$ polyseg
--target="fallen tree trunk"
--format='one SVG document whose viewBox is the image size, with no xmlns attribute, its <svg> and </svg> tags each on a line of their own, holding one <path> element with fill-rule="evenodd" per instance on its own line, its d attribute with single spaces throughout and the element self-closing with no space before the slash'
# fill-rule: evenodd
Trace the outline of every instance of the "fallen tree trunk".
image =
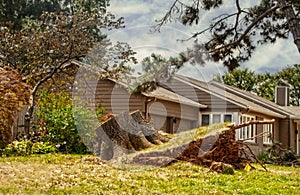
<svg viewBox="0 0 300 195">
<path fill-rule="evenodd" d="M 121 113 L 115 116 L 111 114 L 96 130 L 96 140 L 95 153 L 100 156 L 104 160 L 109 160 L 123 153 L 130 153 L 148 148 L 156 144 L 159 144 L 168 141 L 167 137 L 160 134 L 148 123 L 144 119 L 140 111 L 136 111 L 128 114 L 128 112 Z"/>
<path fill-rule="evenodd" d="M 152 151 L 145 153 L 139 153 L 128 161 L 125 162 L 129 163 L 162 166 L 168 165 L 179 160 L 182 161 L 187 161 L 199 165 L 204 165 L 213 169 L 216 167 L 225 167 L 223 166 L 215 166 L 216 162 L 221 162 L 225 164 L 229 164 L 238 169 L 244 168 L 248 164 L 254 160 L 259 163 L 260 162 L 253 153 L 250 148 L 245 142 L 236 140 L 236 129 L 255 124 L 267 124 L 274 123 L 274 119 L 270 121 L 250 121 L 246 123 L 237 125 L 230 125 L 226 128 L 219 131 L 212 135 L 207 136 L 191 141 L 190 143 L 178 146 L 161 151 Z M 250 155 L 245 151 L 247 150 L 249 151 Z M 213 170 L 218 172 L 220 170 Z M 263 164 L 261 164 L 264 168 Z"/>
</svg>

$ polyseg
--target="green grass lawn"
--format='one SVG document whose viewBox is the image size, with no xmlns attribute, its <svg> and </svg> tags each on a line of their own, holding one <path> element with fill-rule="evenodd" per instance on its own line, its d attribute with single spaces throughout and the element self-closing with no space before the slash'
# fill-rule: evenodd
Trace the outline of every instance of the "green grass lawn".
<svg viewBox="0 0 300 195">
<path fill-rule="evenodd" d="M 209 172 L 209 169 L 187 163 L 177 163 L 167 167 L 151 167 L 113 166 L 103 163 L 93 156 L 66 155 L 58 154 L 51 154 L 37 156 L 0 158 L 0 193 L 5 194 L 288 194 L 300 194 L 300 169 L 291 167 L 267 166 L 269 172 L 263 171 L 261 167 L 257 166 L 257 169 L 249 172 L 243 171 L 237 171 L 232 175 L 220 174 Z"/>
</svg>

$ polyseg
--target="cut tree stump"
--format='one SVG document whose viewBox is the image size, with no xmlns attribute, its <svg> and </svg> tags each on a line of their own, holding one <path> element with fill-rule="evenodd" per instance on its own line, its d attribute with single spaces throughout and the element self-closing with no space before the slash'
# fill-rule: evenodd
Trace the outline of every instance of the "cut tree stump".
<svg viewBox="0 0 300 195">
<path fill-rule="evenodd" d="M 101 159 L 105 160 L 109 160 L 117 156 L 116 154 L 121 155 L 124 153 L 130 153 L 148 148 L 157 144 L 160 144 L 169 140 L 166 136 L 162 135 L 156 130 L 147 122 L 144 119 L 141 112 L 138 110 L 131 113 L 125 112 L 116 115 L 109 114 L 109 117 L 102 117 L 107 119 L 96 130 L 96 140 L 95 151 L 96 155 L 99 155 Z"/>
</svg>

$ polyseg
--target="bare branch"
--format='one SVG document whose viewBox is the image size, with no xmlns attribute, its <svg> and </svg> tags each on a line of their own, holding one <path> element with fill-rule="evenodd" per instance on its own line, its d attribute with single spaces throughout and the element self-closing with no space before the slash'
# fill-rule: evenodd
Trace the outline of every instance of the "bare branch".
<svg viewBox="0 0 300 195">
<path fill-rule="evenodd" d="M 154 29 L 154 31 L 156 31 L 160 32 L 161 25 L 162 27 L 170 17 L 171 19 L 173 9 L 176 7 L 177 2 L 181 2 L 179 0 L 175 0 L 174 2 L 167 13 L 165 14 L 163 18 L 157 21 L 158 22 L 159 22 Z"/>
<path fill-rule="evenodd" d="M 254 120 L 241 124 L 236 125 L 232 125 L 231 129 L 235 129 L 234 130 L 238 129 L 254 124 L 272 124 L 276 121 L 274 119 L 272 120 L 260 121 Z"/>
</svg>

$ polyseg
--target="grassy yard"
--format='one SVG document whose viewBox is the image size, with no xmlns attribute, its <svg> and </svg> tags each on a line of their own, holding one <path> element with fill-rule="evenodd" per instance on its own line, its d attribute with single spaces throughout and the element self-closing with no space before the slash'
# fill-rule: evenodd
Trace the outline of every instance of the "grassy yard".
<svg viewBox="0 0 300 195">
<path fill-rule="evenodd" d="M 8 194 L 300 194 L 300 169 L 290 167 L 268 166 L 269 172 L 265 172 L 259 167 L 255 170 L 249 172 L 243 171 L 237 171 L 232 175 L 220 174 L 209 172 L 207 168 L 192 165 L 188 163 L 177 163 L 168 167 L 145 168 L 128 166 L 116 167 L 103 163 L 93 156 L 66 155 L 56 154 L 25 157 L 20 157 L 0 158 L 0 193 Z"/>
</svg>

